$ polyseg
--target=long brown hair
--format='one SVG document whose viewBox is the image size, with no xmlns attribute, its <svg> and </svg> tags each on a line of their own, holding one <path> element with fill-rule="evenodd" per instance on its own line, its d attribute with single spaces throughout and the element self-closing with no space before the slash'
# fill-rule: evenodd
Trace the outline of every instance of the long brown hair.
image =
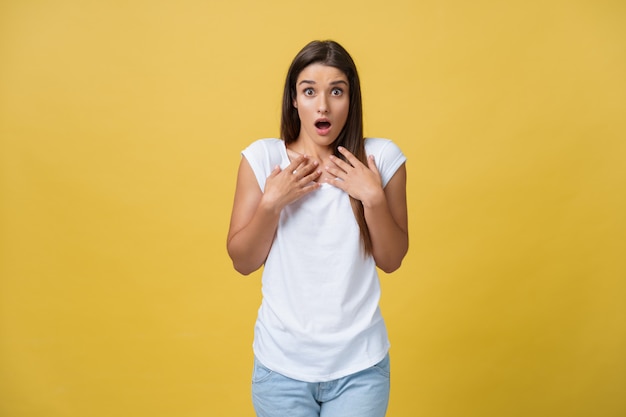
<svg viewBox="0 0 626 417">
<path fill-rule="evenodd" d="M 349 83 L 349 109 L 346 123 L 335 142 L 334 155 L 342 159 L 347 160 L 337 150 L 337 146 L 342 146 L 348 150 L 363 163 L 367 164 L 363 133 L 362 99 L 359 78 L 355 63 L 347 51 L 337 42 L 330 40 L 324 41 L 313 41 L 306 45 L 296 56 L 293 60 L 288 71 L 285 83 L 283 96 L 281 122 L 281 137 L 287 145 L 296 141 L 300 132 L 301 124 L 297 110 L 293 104 L 296 94 L 296 82 L 301 71 L 309 65 L 317 63 L 337 68 L 345 74 Z M 372 250 L 372 245 L 368 227 L 365 218 L 363 205 L 360 201 L 350 197 L 351 205 L 360 230 L 361 239 L 365 253 L 370 254 Z"/>
</svg>

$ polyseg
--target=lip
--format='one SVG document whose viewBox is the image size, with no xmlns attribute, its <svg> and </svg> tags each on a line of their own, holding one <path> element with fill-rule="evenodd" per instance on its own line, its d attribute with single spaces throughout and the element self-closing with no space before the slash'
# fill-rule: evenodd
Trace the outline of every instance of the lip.
<svg viewBox="0 0 626 417">
<path fill-rule="evenodd" d="M 319 118 L 315 120 L 314 124 L 316 131 L 318 135 L 323 136 L 327 135 L 330 131 L 332 127 L 332 124 L 330 120 L 326 118 Z M 328 123 L 328 127 L 326 127 L 322 128 L 318 127 L 318 123 Z"/>
</svg>

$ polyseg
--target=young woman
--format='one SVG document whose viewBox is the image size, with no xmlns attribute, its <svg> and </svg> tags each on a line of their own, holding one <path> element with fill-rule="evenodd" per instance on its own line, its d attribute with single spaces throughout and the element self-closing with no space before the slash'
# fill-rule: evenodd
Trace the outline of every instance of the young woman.
<svg viewBox="0 0 626 417">
<path fill-rule="evenodd" d="M 351 417 L 381 417 L 385 415 L 389 396 L 389 340 L 379 308 L 380 289 L 376 267 L 390 273 L 400 266 L 408 248 L 405 157 L 397 146 L 389 140 L 363 137 L 362 108 L 360 84 L 355 64 L 346 50 L 335 41 L 314 41 L 305 46 L 294 59 L 287 74 L 282 104 L 281 139 L 257 140 L 242 152 L 227 243 L 227 248 L 236 270 L 246 275 L 264 266 L 262 281 L 263 298 L 255 327 L 253 348 L 255 356 L 252 389 L 254 407 L 259 417 Z"/>
</svg>

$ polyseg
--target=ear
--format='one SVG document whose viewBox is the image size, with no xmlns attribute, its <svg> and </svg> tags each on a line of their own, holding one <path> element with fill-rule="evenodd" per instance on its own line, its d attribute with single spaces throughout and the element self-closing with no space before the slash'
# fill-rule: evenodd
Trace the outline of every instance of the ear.
<svg viewBox="0 0 626 417">
<path fill-rule="evenodd" d="M 295 99 L 293 99 L 292 103 L 294 108 L 298 109 L 296 108 L 298 108 L 297 104 L 297 100 Z"/>
</svg>

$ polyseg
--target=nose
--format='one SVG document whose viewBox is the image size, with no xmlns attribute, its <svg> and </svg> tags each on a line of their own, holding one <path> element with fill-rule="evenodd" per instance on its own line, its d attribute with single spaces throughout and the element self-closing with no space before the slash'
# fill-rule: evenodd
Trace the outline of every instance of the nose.
<svg viewBox="0 0 626 417">
<path fill-rule="evenodd" d="M 328 113 L 328 105 L 327 98 L 325 94 L 321 94 L 319 97 L 318 106 L 318 113 L 323 114 Z"/>
</svg>

